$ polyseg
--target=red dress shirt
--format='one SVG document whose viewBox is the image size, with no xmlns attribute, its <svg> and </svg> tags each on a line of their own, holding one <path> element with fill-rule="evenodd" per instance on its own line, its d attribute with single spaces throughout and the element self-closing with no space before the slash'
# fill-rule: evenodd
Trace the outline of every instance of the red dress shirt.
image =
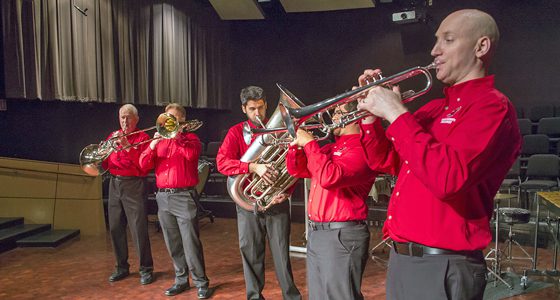
<svg viewBox="0 0 560 300">
<path fill-rule="evenodd" d="M 201 149 L 201 144 L 199 138 L 193 133 L 179 133 L 178 137 L 170 139 L 162 139 L 156 146 L 154 150 L 149 147 L 147 147 L 140 157 L 140 165 L 144 168 L 151 169 L 155 167 L 156 182 L 157 188 L 181 188 L 194 187 L 198 182 L 198 161 Z"/>
<path fill-rule="evenodd" d="M 216 157 L 217 167 L 219 172 L 227 176 L 245 174 L 249 172 L 249 163 L 240 161 L 240 159 L 246 152 L 250 145 L 245 142 L 243 132 L 244 123 L 248 123 L 251 128 L 257 128 L 249 119 L 248 121 L 241 122 L 231 127 L 225 137 L 219 149 Z M 252 135 L 251 144 L 256 137 L 256 135 Z"/>
<path fill-rule="evenodd" d="M 306 144 L 303 150 L 299 150 L 295 147 L 291 147 L 287 155 L 287 168 L 289 173 L 294 176 L 304 178 L 311 178 L 311 188 L 308 203 L 308 215 L 310 220 L 318 222 L 338 222 L 362 220 L 367 220 L 368 208 L 365 201 L 375 180 L 377 173 L 368 168 L 362 148 L 359 134 L 336 136 L 336 142 L 320 147 L 317 141 L 312 141 Z"/>
<path fill-rule="evenodd" d="M 521 138 L 517 123 L 515 109 L 507 98 L 494 87 L 494 76 L 488 76 L 459 84 L 444 89 L 445 98 L 431 101 L 414 113 L 406 113 L 398 117 L 388 128 L 385 134 L 377 121 L 374 125 L 362 125 L 362 129 L 375 137 L 362 141 L 370 168 L 398 174 L 398 179 L 389 204 L 384 234 L 399 242 L 415 242 L 428 246 L 453 250 L 480 250 L 485 248 L 492 239 L 489 224 L 493 208 L 493 199 L 505 175 L 520 152 Z"/>
<path fill-rule="evenodd" d="M 135 147 L 132 147 L 127 150 L 113 151 L 106 160 L 102 162 L 102 167 L 107 170 L 113 175 L 142 177 L 146 176 L 148 170 L 144 170 L 139 163 L 139 157 L 143 150 L 147 147 L 148 143 L 144 143 Z M 136 144 L 149 139 L 149 136 L 144 131 L 127 136 L 128 142 L 131 144 Z M 123 130 L 117 130 L 109 135 L 106 140 L 108 140 L 116 134 L 121 134 Z M 119 146 L 118 145 L 117 150 L 123 147 Z M 133 131 L 137 131 L 136 127 Z"/>
</svg>

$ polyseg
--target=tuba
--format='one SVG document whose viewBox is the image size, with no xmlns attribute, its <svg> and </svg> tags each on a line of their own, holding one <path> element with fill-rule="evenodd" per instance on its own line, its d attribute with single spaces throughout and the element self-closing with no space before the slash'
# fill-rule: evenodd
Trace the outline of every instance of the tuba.
<svg viewBox="0 0 560 300">
<path fill-rule="evenodd" d="M 250 211 L 264 211 L 274 204 L 271 200 L 276 196 L 284 192 L 296 183 L 297 178 L 293 177 L 287 172 L 286 163 L 286 156 L 288 152 L 288 145 L 285 143 L 276 143 L 275 141 L 288 139 L 288 132 L 276 132 L 258 135 L 240 160 L 249 163 L 268 164 L 272 165 L 274 169 L 278 171 L 278 177 L 274 184 L 270 185 L 266 182 L 257 174 L 242 174 L 234 176 L 229 176 L 227 180 L 227 189 L 229 194 L 235 202 L 243 208 Z M 278 106 L 265 126 L 267 128 L 276 128 L 284 125 L 280 109 L 281 105 L 288 107 L 298 108 L 304 105 L 297 98 L 287 90 L 279 86 L 280 90 L 280 97 Z M 250 130 L 244 127 L 244 131 L 250 134 Z"/>
</svg>

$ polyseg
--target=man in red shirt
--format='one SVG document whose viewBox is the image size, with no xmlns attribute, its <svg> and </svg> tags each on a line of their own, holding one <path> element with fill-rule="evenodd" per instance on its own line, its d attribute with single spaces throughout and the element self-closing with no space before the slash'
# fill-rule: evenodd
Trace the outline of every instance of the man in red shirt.
<svg viewBox="0 0 560 300">
<path fill-rule="evenodd" d="M 251 204 L 237 199 L 233 199 L 236 203 L 240 251 L 242 257 L 247 299 L 264 299 L 262 292 L 265 281 L 265 247 L 267 237 L 274 262 L 277 279 L 282 289 L 283 299 L 301 299 L 301 295 L 294 283 L 289 255 L 290 218 L 289 209 L 288 194 L 281 194 L 270 201 L 277 203 L 265 211 L 260 211 Z M 223 174 L 229 176 L 249 173 L 255 173 L 272 184 L 277 175 L 277 171 L 264 164 L 250 163 L 240 161 L 254 139 L 250 132 L 243 130 L 247 125 L 252 128 L 260 127 L 260 121 L 266 122 L 265 117 L 267 108 L 265 95 L 262 87 L 250 86 L 241 90 L 242 111 L 247 115 L 248 120 L 237 124 L 230 128 L 219 150 L 216 158 L 218 170 Z"/>
<path fill-rule="evenodd" d="M 202 244 L 199 238 L 199 231 L 197 213 L 197 206 L 192 195 L 198 182 L 198 159 L 200 154 L 201 146 L 199 138 L 192 132 L 180 132 L 172 139 L 156 139 L 152 141 L 147 149 L 140 155 L 140 164 L 147 169 L 155 168 L 156 182 L 158 189 L 156 196 L 158 207 L 158 218 L 161 225 L 168 251 L 173 261 L 175 272 L 175 284 L 164 292 L 167 296 L 173 296 L 183 292 L 190 287 L 188 271 L 191 272 L 192 279 L 198 290 L 198 298 L 203 299 L 210 297 L 209 280 L 206 275 Z M 165 108 L 165 112 L 171 114 L 180 122 L 184 122 L 186 118 L 186 110 L 178 104 L 172 103 Z M 155 133 L 154 138 L 159 137 L 159 133 Z"/>
<path fill-rule="evenodd" d="M 364 299 L 361 290 L 361 283 L 367 260 L 370 235 L 366 222 L 368 211 L 366 200 L 377 175 L 374 171 L 368 168 L 360 141 L 360 128 L 358 124 L 352 124 L 334 130 L 335 142 L 321 147 L 311 134 L 303 130 L 298 130 L 296 139 L 292 142 L 287 157 L 287 169 L 291 175 L 303 178 L 311 178 L 311 186 L 308 203 L 309 231 L 307 246 L 307 278 L 309 299 Z M 356 108 L 356 101 L 336 108 L 332 119 L 336 123 L 343 114 Z"/>
<path fill-rule="evenodd" d="M 497 25 L 491 16 L 481 11 L 469 9 L 454 12 L 444 19 L 436 33 L 437 40 L 431 52 L 435 59 L 437 78 L 448 86 L 444 90 L 445 98 L 433 100 L 412 115 L 401 102 L 399 89 L 373 88 L 358 106 L 391 123 L 385 133 L 378 122 L 363 125 L 363 130 L 368 130 L 374 138 L 364 139 L 363 144 L 370 169 L 387 170 L 399 175 L 389 206 L 383 233 L 394 241 L 390 257 L 386 288 L 388 299 L 482 299 L 486 283 L 486 265 L 482 252 L 492 239 L 489 224 L 493 208 L 493 199 L 504 177 L 520 151 L 521 139 L 514 108 L 508 99 L 494 87 L 494 76 L 487 76 L 488 67 L 496 48 L 499 37 Z M 367 70 L 359 78 L 360 84 L 364 84 L 367 76 L 375 76 L 380 70 Z"/>
<path fill-rule="evenodd" d="M 130 147 L 131 144 L 138 144 L 149 139 L 148 135 L 142 131 L 126 136 L 122 136 L 137 131 L 137 124 L 139 120 L 137 108 L 130 104 L 125 104 L 119 110 L 119 121 L 121 129 L 110 134 L 107 140 L 113 140 L 117 151 L 112 152 L 102 165 L 111 175 L 109 186 L 108 215 L 110 234 L 116 259 L 116 268 L 109 278 L 110 282 L 119 281 L 129 275 L 128 251 L 126 228 L 128 224 L 140 261 L 140 284 L 149 284 L 153 282 L 153 263 L 147 226 L 147 217 L 145 205 L 146 199 L 144 178 L 147 172 L 140 167 L 139 162 L 140 153 L 146 148 L 147 144 Z"/>
</svg>

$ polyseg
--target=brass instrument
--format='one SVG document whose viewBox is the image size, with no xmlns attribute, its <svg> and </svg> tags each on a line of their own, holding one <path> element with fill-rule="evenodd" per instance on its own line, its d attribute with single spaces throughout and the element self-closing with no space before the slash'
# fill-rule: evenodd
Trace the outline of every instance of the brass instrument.
<svg viewBox="0 0 560 300">
<path fill-rule="evenodd" d="M 365 85 L 358 88 L 301 108 L 287 106 L 282 103 L 279 104 L 280 113 L 285 126 L 258 131 L 258 133 L 268 133 L 289 132 L 291 137 L 296 137 L 296 132 L 298 128 L 307 129 L 304 124 L 309 119 L 317 116 L 337 106 L 361 99 L 368 92 L 375 87 L 390 87 L 403 81 L 420 75 L 424 75 L 426 80 L 426 84 L 424 88 L 419 91 L 409 90 L 401 93 L 401 98 L 403 103 L 407 103 L 428 92 L 432 86 L 432 77 L 429 70 L 436 67 L 436 63 L 432 63 L 424 67 L 417 66 L 385 78 L 381 77 Z M 354 110 L 343 115 L 338 122 L 323 123 L 321 131 L 328 132 L 338 127 L 344 127 L 372 114 L 366 111 Z"/>
<path fill-rule="evenodd" d="M 180 131 L 194 132 L 204 124 L 200 121 L 195 119 L 184 122 L 178 122 L 174 116 L 168 113 L 161 113 L 156 120 L 156 125 L 142 130 L 138 130 L 127 134 L 119 134 L 116 132 L 108 139 L 97 144 L 91 144 L 83 148 L 79 157 L 80 166 L 85 173 L 92 176 L 102 175 L 107 171 L 102 168 L 102 163 L 113 151 L 121 151 L 147 143 L 159 138 L 170 139 L 175 137 Z M 121 138 L 142 132 L 153 130 L 154 128 L 159 133 L 160 137 L 156 138 L 152 138 L 135 144 L 131 144 L 125 147 L 119 147 L 118 142 Z"/>
<path fill-rule="evenodd" d="M 259 210 L 264 211 L 274 204 L 272 200 L 275 196 L 285 192 L 288 189 L 297 181 L 297 178 L 291 176 L 287 171 L 285 159 L 288 151 L 287 145 L 273 142 L 288 138 L 287 133 L 269 133 L 258 135 L 240 160 L 243 162 L 263 164 L 270 164 L 274 169 L 278 171 L 278 176 L 273 185 L 269 185 L 266 181 L 256 174 L 242 174 L 228 177 L 227 184 L 228 192 L 234 201 L 244 209 L 251 211 Z M 303 104 L 288 91 L 281 88 L 280 102 L 289 107 L 299 108 Z M 268 128 L 275 128 L 282 125 L 282 117 L 279 110 L 280 104 L 274 112 L 265 126 Z"/>
</svg>

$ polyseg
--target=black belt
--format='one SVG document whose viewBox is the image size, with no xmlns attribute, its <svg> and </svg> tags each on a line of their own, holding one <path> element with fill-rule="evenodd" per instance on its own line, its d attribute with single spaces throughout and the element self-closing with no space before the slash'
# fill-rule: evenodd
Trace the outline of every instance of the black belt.
<svg viewBox="0 0 560 300">
<path fill-rule="evenodd" d="M 132 176 L 127 176 L 115 175 L 111 175 L 114 179 L 119 180 L 130 180 L 137 179 L 141 179 L 144 177 Z"/>
<path fill-rule="evenodd" d="M 167 193 L 178 193 L 185 192 L 189 191 L 194 190 L 194 187 L 188 187 L 184 188 L 160 188 L 159 187 L 158 192 Z"/>
<path fill-rule="evenodd" d="M 403 255 L 421 257 L 424 255 L 452 255 L 475 256 L 481 254 L 481 250 L 465 251 L 456 251 L 438 248 L 430 247 L 423 245 L 415 243 L 402 243 L 393 241 L 392 246 L 396 253 Z"/>
<path fill-rule="evenodd" d="M 309 226 L 313 231 L 320 230 L 327 230 L 338 229 L 355 226 L 365 224 L 365 221 L 357 221 L 335 222 L 319 222 L 309 221 Z"/>
</svg>

